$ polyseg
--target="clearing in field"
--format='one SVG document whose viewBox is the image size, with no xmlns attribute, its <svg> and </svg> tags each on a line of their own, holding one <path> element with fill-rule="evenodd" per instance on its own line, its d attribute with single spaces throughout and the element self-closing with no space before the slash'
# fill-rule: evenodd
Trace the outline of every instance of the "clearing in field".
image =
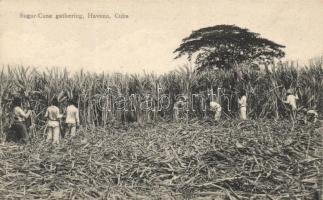
<svg viewBox="0 0 323 200">
<path fill-rule="evenodd" d="M 197 121 L 192 121 L 188 124 L 161 122 L 155 125 L 140 126 L 134 123 L 128 126 L 84 129 L 79 130 L 77 137 L 72 140 L 65 140 L 58 146 L 46 144 L 43 133 L 39 132 L 32 142 L 24 147 L 13 144 L 1 144 L 0 149 L 1 199 L 132 199 L 316 199 L 319 186 L 319 169 L 322 164 L 322 160 L 319 154 L 321 150 L 322 133 L 315 125 L 303 126 L 297 124 L 293 127 L 288 121 L 279 122 L 278 121 L 226 121 L 217 125 L 209 122 Z"/>
</svg>

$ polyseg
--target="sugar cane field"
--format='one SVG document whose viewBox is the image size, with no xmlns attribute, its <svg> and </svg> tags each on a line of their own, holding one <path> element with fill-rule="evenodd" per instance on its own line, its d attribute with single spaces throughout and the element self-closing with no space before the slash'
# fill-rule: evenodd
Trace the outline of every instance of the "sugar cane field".
<svg viewBox="0 0 323 200">
<path fill-rule="evenodd" d="M 53 68 L 46 71 L 39 71 L 31 67 L 21 66 L 5 66 L 0 73 L 0 131 L 1 135 L 0 156 L 0 199 L 7 199 L 319 199 L 322 183 L 322 139 L 323 77 L 322 57 L 308 66 L 299 67 L 292 63 L 282 63 L 264 71 L 247 68 L 241 69 L 242 77 L 236 77 L 234 70 L 205 71 L 198 73 L 188 67 L 184 67 L 168 73 L 159 75 L 153 73 L 137 74 L 99 74 L 80 71 L 72 73 L 64 69 Z M 63 111 L 69 99 L 75 99 L 79 112 L 80 124 L 73 138 L 61 136 L 60 144 L 52 144 L 46 141 L 46 121 L 44 117 L 47 107 L 54 98 L 59 99 L 59 109 Z M 17 96 L 22 97 L 23 106 L 32 111 L 28 128 L 29 139 L 25 145 L 6 141 L 12 122 L 11 111 L 13 99 Z M 298 110 L 295 119 L 290 117 L 284 101 L 288 88 L 293 88 L 298 97 Z M 243 90 L 248 97 L 247 120 L 239 120 L 238 93 Z M 221 120 L 215 121 L 208 103 L 213 100 L 214 95 L 222 106 Z M 304 108 L 317 110 L 319 114 L 317 122 L 304 121 Z M 179 116 L 174 115 L 174 104 L 182 97 L 190 97 L 184 99 L 189 106 L 179 111 Z M 66 128 L 61 121 L 62 130 Z"/>
</svg>

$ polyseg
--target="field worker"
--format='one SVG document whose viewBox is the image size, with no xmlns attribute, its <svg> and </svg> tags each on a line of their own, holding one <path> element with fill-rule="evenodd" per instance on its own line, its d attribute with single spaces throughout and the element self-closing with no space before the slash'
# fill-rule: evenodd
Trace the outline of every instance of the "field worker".
<svg viewBox="0 0 323 200">
<path fill-rule="evenodd" d="M 28 139 L 28 135 L 27 128 L 25 122 L 26 119 L 31 116 L 31 111 L 29 110 L 26 112 L 22 109 L 21 104 L 22 106 L 22 102 L 21 98 L 17 97 L 13 99 L 13 115 L 14 121 L 12 126 L 11 127 L 10 135 L 9 136 L 8 140 L 11 141 L 22 143 L 27 143 Z"/>
<path fill-rule="evenodd" d="M 185 96 L 181 96 L 178 101 L 177 100 L 174 104 L 173 111 L 174 109 L 174 116 L 175 120 L 179 120 L 178 119 L 181 115 L 187 108 L 187 98 Z"/>
<path fill-rule="evenodd" d="M 47 142 L 50 142 L 52 139 L 52 143 L 55 144 L 59 144 L 60 134 L 60 119 L 62 116 L 60 113 L 58 106 L 58 100 L 55 98 L 47 109 L 45 115 L 48 121 L 47 122 Z"/>
<path fill-rule="evenodd" d="M 66 125 L 66 129 L 65 136 L 71 135 L 69 136 L 74 137 L 76 133 L 76 127 L 79 126 L 79 121 L 80 123 L 79 116 L 79 110 L 78 110 L 76 102 L 72 100 L 69 100 L 68 105 L 68 106 L 66 109 L 66 119 L 65 121 Z"/>
<path fill-rule="evenodd" d="M 282 101 L 288 105 L 291 118 L 291 119 L 295 119 L 296 117 L 297 106 L 296 101 L 297 100 L 299 99 L 297 95 L 293 95 L 293 90 L 289 89 L 287 91 L 287 97 L 286 101 Z"/>
<path fill-rule="evenodd" d="M 211 101 L 210 104 L 210 110 L 216 113 L 214 115 L 214 120 L 217 121 L 219 121 L 220 120 L 222 108 L 220 104 L 216 101 Z"/>
<path fill-rule="evenodd" d="M 309 110 L 306 112 L 305 121 L 306 122 L 310 122 L 314 123 L 316 122 L 318 118 L 318 114 L 317 111 L 313 110 Z"/>
<path fill-rule="evenodd" d="M 242 120 L 246 120 L 247 118 L 247 112 L 246 114 L 247 108 L 247 99 L 246 95 L 244 91 L 243 90 L 240 94 L 238 101 L 240 113 L 240 119 Z"/>
</svg>

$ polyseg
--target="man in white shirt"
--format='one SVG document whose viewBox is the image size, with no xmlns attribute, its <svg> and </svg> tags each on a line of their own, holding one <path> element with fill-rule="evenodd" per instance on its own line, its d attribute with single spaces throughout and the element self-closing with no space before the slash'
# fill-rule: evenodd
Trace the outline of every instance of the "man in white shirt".
<svg viewBox="0 0 323 200">
<path fill-rule="evenodd" d="M 52 105 L 48 107 L 46 111 L 45 116 L 47 119 L 47 140 L 49 143 L 52 139 L 52 143 L 55 144 L 59 144 L 60 134 L 60 121 L 59 121 L 62 116 L 60 113 L 58 106 L 58 104 L 59 104 L 57 99 L 54 99 L 51 104 Z"/>
<path fill-rule="evenodd" d="M 247 118 L 246 109 L 247 111 L 247 98 L 245 92 L 242 92 L 240 95 L 240 97 L 238 101 L 239 105 L 240 113 L 240 119 L 242 120 L 246 120 Z"/>
<path fill-rule="evenodd" d="M 282 101 L 287 104 L 288 104 L 290 111 L 290 115 L 292 119 L 295 119 L 296 117 L 297 106 L 296 101 L 297 100 L 299 99 L 297 95 L 293 95 L 293 91 L 290 89 L 288 89 L 287 92 L 287 97 L 286 101 Z"/>
<path fill-rule="evenodd" d="M 75 106 L 77 105 L 74 101 L 70 100 L 69 102 L 69 106 L 66 109 L 66 121 L 65 119 L 66 127 L 66 131 L 65 136 L 71 135 L 69 136 L 74 137 L 76 133 L 76 128 L 79 124 L 80 120 L 79 119 L 79 111 L 77 107 Z"/>
<path fill-rule="evenodd" d="M 297 100 L 299 99 L 297 95 L 296 96 L 292 94 L 292 92 L 293 91 L 289 90 L 287 92 L 287 100 L 285 101 L 284 102 L 290 105 L 292 110 L 297 110 L 296 100 Z"/>
<path fill-rule="evenodd" d="M 216 113 L 214 115 L 214 120 L 217 121 L 219 121 L 221 116 L 222 107 L 221 106 L 218 102 L 214 101 L 211 101 L 210 104 L 210 110 Z"/>
</svg>

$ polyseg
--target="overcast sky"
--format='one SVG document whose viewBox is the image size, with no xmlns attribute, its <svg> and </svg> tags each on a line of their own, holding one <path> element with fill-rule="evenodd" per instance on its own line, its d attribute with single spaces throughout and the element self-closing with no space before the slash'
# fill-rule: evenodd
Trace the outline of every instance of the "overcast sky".
<svg viewBox="0 0 323 200">
<path fill-rule="evenodd" d="M 174 60 L 173 50 L 179 46 L 183 38 L 188 36 L 192 31 L 200 28 L 222 24 L 233 24 L 246 28 L 278 43 L 285 45 L 286 59 L 298 60 L 303 62 L 312 57 L 323 55 L 323 0 L 210 0 L 138 0 L 134 1 L 126 0 L 111 1 L 105 0 L 72 0 L 57 1 L 37 0 L 0 0 L 0 62 L 2 66 L 7 64 L 14 65 L 20 64 L 43 68 L 55 66 L 66 67 L 73 71 L 79 68 L 85 68 L 91 71 L 103 71 L 140 72 L 144 70 L 159 72 L 166 72 L 181 64 L 185 60 Z M 82 20 L 76 19 L 29 19 L 21 18 L 20 14 L 39 14 L 37 13 L 52 14 L 54 18 L 56 14 L 82 14 L 86 17 Z M 88 13 L 99 14 L 109 14 L 112 19 L 87 19 Z M 129 15 L 128 19 L 113 19 L 114 13 Z"/>
</svg>

